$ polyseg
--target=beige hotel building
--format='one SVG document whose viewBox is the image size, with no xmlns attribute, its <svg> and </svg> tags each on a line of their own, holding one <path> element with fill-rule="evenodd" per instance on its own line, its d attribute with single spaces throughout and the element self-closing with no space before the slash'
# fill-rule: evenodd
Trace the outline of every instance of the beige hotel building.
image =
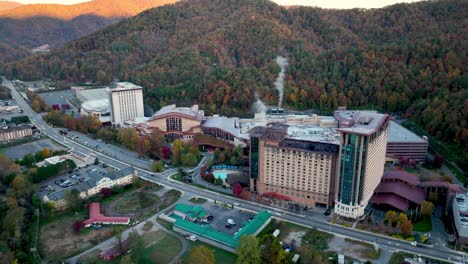
<svg viewBox="0 0 468 264">
<path fill-rule="evenodd" d="M 311 207 L 319 206 L 328 207 L 332 206 L 334 198 L 335 166 L 339 148 L 337 139 L 331 128 L 327 128 L 300 126 L 288 126 L 280 124 L 276 124 L 266 127 L 256 127 L 251 130 L 251 191 L 261 194 L 279 194 L 296 203 Z"/>
</svg>

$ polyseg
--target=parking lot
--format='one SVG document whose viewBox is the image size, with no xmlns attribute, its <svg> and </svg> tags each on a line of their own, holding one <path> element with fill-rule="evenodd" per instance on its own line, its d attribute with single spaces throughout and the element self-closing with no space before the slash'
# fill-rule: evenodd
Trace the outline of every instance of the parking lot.
<svg viewBox="0 0 468 264">
<path fill-rule="evenodd" d="M 53 178 L 49 179 L 46 181 L 40 183 L 38 193 L 40 197 L 49 193 L 57 191 L 62 189 L 66 189 L 78 184 L 81 182 L 85 181 L 90 174 L 97 173 L 101 175 L 104 175 L 109 172 L 113 170 L 109 167 L 105 166 L 101 165 L 89 165 L 80 169 L 70 170 L 70 171 Z"/>
<path fill-rule="evenodd" d="M 247 222 L 256 215 L 250 212 L 245 212 L 235 208 L 234 209 L 226 208 L 221 205 L 217 205 L 212 203 L 206 203 L 202 205 L 207 213 L 213 217 L 210 224 L 213 229 L 227 234 L 232 235 L 238 231 L 242 227 L 244 222 Z M 228 219 L 232 219 L 235 224 L 230 226 L 232 227 L 227 227 L 228 223 Z M 202 225 L 207 223 L 198 223 Z"/>
<path fill-rule="evenodd" d="M 66 148 L 56 143 L 50 139 L 42 139 L 40 140 L 39 140 L 23 144 L 11 147 L 5 150 L 5 155 L 9 157 L 10 159 L 14 160 L 23 158 L 24 155 L 29 154 L 33 154 L 45 148 L 47 148 L 53 151 L 62 150 L 66 150 Z"/>
<path fill-rule="evenodd" d="M 53 104 L 57 104 L 61 106 L 63 104 L 69 104 L 71 108 L 77 111 L 76 107 L 80 105 L 76 96 L 76 92 L 70 89 L 68 90 L 64 90 L 51 92 L 39 93 L 38 94 L 51 108 Z"/>
</svg>

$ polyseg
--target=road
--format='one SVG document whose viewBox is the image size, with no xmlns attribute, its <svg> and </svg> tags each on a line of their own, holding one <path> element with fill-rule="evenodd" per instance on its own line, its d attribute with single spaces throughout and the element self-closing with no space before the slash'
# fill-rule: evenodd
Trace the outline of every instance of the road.
<svg viewBox="0 0 468 264">
<path fill-rule="evenodd" d="M 68 139 L 60 135 L 57 130 L 50 127 L 43 121 L 40 115 L 34 112 L 31 108 L 15 89 L 12 83 L 4 78 L 4 85 L 10 88 L 12 95 L 23 110 L 31 119 L 31 120 L 42 132 L 58 142 L 77 151 L 95 156 L 101 161 L 119 169 L 129 166 L 135 166 L 139 177 L 149 181 L 167 186 L 181 191 L 186 195 L 204 197 L 213 200 L 222 200 L 228 203 L 238 202 L 240 208 L 256 212 L 264 210 L 278 210 L 275 208 L 239 199 L 189 185 L 170 179 L 169 176 L 177 172 L 177 169 L 170 169 L 161 173 L 155 174 L 139 167 L 140 163 L 126 156 L 120 156 L 120 153 L 112 157 L 107 153 L 102 153 L 80 143 Z M 450 262 L 468 263 L 467 254 L 445 248 L 433 247 L 414 247 L 408 242 L 381 235 L 329 223 L 324 222 L 319 216 L 309 215 L 305 216 L 290 212 L 284 211 L 281 216 L 275 215 L 274 218 L 287 221 L 308 227 L 312 227 L 335 234 L 371 243 L 375 243 L 380 246 L 393 251 L 402 251 Z"/>
</svg>

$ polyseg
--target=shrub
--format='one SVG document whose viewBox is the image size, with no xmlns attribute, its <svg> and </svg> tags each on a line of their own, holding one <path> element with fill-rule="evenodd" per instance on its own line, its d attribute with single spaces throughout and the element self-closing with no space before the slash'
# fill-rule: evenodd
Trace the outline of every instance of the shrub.
<svg viewBox="0 0 468 264">
<path fill-rule="evenodd" d="M 83 222 L 84 221 L 75 221 L 72 226 L 75 233 L 79 233 L 85 226 Z"/>
</svg>

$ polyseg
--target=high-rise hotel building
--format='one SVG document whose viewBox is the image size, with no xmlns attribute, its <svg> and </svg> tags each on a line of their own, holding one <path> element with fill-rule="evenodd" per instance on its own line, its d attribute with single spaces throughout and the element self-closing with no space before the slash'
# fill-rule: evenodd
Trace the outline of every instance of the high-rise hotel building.
<svg viewBox="0 0 468 264">
<path fill-rule="evenodd" d="M 108 94 L 109 99 L 111 119 L 112 124 L 117 125 L 122 125 L 126 121 L 138 117 L 144 117 L 143 94 L 142 87 L 128 82 L 121 82 L 117 83 L 115 88 L 107 88 L 106 90 Z"/>
<path fill-rule="evenodd" d="M 250 137 L 251 191 L 263 195 L 280 195 L 284 199 L 306 206 L 314 207 L 319 205 L 326 207 L 332 206 L 334 198 L 335 165 L 339 149 L 339 141 L 332 128 L 290 125 L 276 123 L 265 127 L 256 127 L 250 130 Z"/>
<path fill-rule="evenodd" d="M 335 111 L 336 122 L 334 126 L 325 122 L 310 124 L 296 124 L 283 122 L 254 127 L 250 131 L 250 171 L 251 177 L 250 188 L 252 192 L 262 195 L 279 197 L 305 206 L 316 207 L 314 206 L 334 207 L 336 213 L 345 217 L 356 218 L 362 216 L 367 205 L 383 175 L 385 161 L 388 129 L 390 119 L 388 115 L 382 114 L 372 111 Z M 321 120 L 326 121 L 326 117 L 317 117 Z"/>
<path fill-rule="evenodd" d="M 336 111 L 334 116 L 338 120 L 339 126 L 337 130 L 340 134 L 340 145 L 339 156 L 337 160 L 337 165 L 335 195 L 335 213 L 345 217 L 356 218 L 362 216 L 367 205 L 383 175 L 385 162 L 387 140 L 390 117 L 385 114 L 381 114 L 371 111 Z"/>
</svg>

